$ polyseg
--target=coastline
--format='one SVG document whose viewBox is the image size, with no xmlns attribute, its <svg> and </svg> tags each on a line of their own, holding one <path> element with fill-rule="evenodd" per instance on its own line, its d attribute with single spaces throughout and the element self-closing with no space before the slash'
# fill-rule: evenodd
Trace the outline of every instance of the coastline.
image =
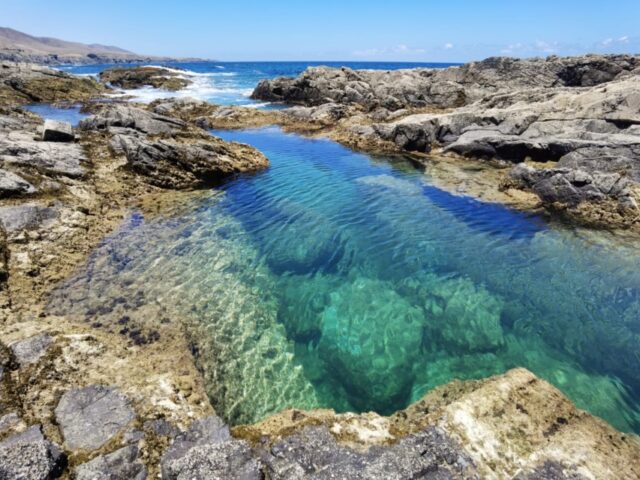
<svg viewBox="0 0 640 480">
<path fill-rule="evenodd" d="M 45 314 L 46 295 L 88 257 L 92 249 L 118 226 L 132 206 L 148 214 L 162 214 L 164 206 L 183 196 L 198 196 L 199 177 L 186 176 L 174 170 L 149 171 L 128 158 L 127 134 L 114 152 L 112 137 L 123 134 L 120 128 L 132 128 L 142 134 L 142 141 L 153 145 L 158 135 L 179 151 L 208 143 L 201 128 L 245 128 L 279 124 L 288 132 L 326 136 L 350 147 L 374 153 L 408 153 L 393 140 L 358 134 L 358 128 L 371 125 L 376 119 L 353 108 L 302 107 L 287 113 L 208 105 L 200 101 L 157 101 L 151 105 L 91 106 L 99 121 L 77 132 L 86 172 L 80 177 L 67 176 L 61 187 L 43 186 L 50 174 L 38 172 L 31 185 L 40 190 L 37 195 L 20 193 L 3 201 L 3 208 L 35 203 L 38 208 L 57 210 L 54 223 L 45 210 L 37 210 L 35 227 L 8 232 L 8 280 L 1 292 L 3 299 L 2 340 L 14 347 L 2 367 L 10 373 L 1 376 L 3 401 L 21 420 L 2 433 L 3 437 L 39 423 L 48 441 L 61 445 L 68 441 L 59 429 L 55 411 L 64 392 L 93 383 L 114 386 L 129 399 L 136 419 L 127 423 L 97 449 L 67 449 L 68 472 L 97 457 L 134 444 L 140 451 L 130 463 L 144 464 L 150 477 L 160 473 L 161 463 L 166 478 L 174 478 L 173 458 L 160 462 L 169 445 L 188 439 L 191 420 L 213 416 L 200 373 L 196 371 L 179 319 L 173 323 L 135 328 L 136 336 L 124 335 L 105 327 Z M 554 388 L 525 371 L 516 370 L 488 380 L 448 384 L 389 420 L 374 414 L 336 415 L 330 412 L 286 412 L 266 419 L 258 425 L 234 427 L 229 438 L 219 423 L 210 428 L 200 444 L 194 440 L 178 459 L 189 456 L 192 464 L 199 458 L 195 447 L 207 448 L 209 456 L 230 455 L 252 472 L 268 471 L 275 476 L 304 464 L 304 456 L 322 446 L 334 455 L 343 455 L 344 445 L 377 453 L 364 459 L 346 458 L 343 468 L 369 461 L 374 475 L 385 472 L 377 445 L 384 445 L 400 459 L 413 459 L 417 448 L 436 453 L 428 467 L 465 478 L 534 475 L 548 469 L 561 472 L 557 478 L 636 476 L 640 447 L 636 436 L 617 433 L 607 424 L 577 409 Z M 105 93 L 97 84 L 88 93 L 86 81 L 65 98 L 57 95 L 50 82 L 72 84 L 80 81 L 61 74 L 17 91 L 3 113 L 8 131 L 20 130 L 33 137 L 42 126 L 38 119 L 13 108 L 37 97 L 42 101 L 86 101 Z M 497 192 L 506 176 L 481 175 L 478 181 L 461 178 L 466 194 Z M 460 155 L 441 156 L 442 184 L 458 191 L 455 181 Z M 35 359 L 19 366 L 15 345 L 44 335 L 50 339 L 33 347 Z M 243 171 L 242 159 L 251 158 L 260 169 L 265 166 L 257 152 L 216 143 L 238 157 L 233 171 Z M 295 439 L 301 446 L 299 452 L 273 460 L 274 444 Z M 512 193 L 514 207 L 540 209 L 540 204 L 528 194 Z M 413 114 L 432 114 L 423 108 L 391 119 L 399 122 Z M 551 397 L 564 415 L 549 412 L 547 403 Z M 486 200 L 508 202 L 509 188 L 501 199 L 493 193 Z M 168 192 L 166 186 L 186 188 L 186 192 Z M 148 422 L 164 421 L 161 432 Z M 518 436 L 517 453 L 512 453 L 515 431 Z M 431 155 L 411 153 L 419 161 Z M 154 338 L 158 339 L 137 343 L 135 338 Z M 210 437 L 225 437 L 220 445 Z M 468 167 L 475 160 L 463 159 Z M 428 429 L 428 436 L 415 440 Z M 408 438 L 418 444 L 403 443 Z M 508 413 L 495 413 L 508 407 Z"/>
</svg>

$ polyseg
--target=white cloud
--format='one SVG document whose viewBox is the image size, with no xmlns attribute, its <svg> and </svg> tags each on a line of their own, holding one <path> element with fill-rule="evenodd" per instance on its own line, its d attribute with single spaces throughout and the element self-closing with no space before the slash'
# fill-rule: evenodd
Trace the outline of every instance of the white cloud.
<svg viewBox="0 0 640 480">
<path fill-rule="evenodd" d="M 353 55 L 360 57 L 370 57 L 391 56 L 395 55 L 410 56 L 420 55 L 426 53 L 425 49 L 411 47 L 404 44 L 400 44 L 392 47 L 382 48 L 374 48 L 363 50 L 353 52 Z"/>
<path fill-rule="evenodd" d="M 625 35 L 625 36 L 620 37 L 618 40 L 618 42 L 626 44 L 629 43 L 629 37 Z"/>
<path fill-rule="evenodd" d="M 447 43 L 444 45 L 444 49 L 447 50 L 454 48 L 454 45 L 451 43 Z"/>
</svg>

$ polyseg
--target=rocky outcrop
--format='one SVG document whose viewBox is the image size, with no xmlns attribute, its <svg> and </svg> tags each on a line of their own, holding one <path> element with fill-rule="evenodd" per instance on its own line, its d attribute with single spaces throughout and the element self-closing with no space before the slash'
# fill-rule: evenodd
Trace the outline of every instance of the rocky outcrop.
<svg viewBox="0 0 640 480">
<path fill-rule="evenodd" d="M 48 119 L 44 121 L 42 139 L 46 141 L 69 142 L 74 140 L 73 130 L 71 124 L 64 122 L 56 121 Z"/>
<path fill-rule="evenodd" d="M 321 110 L 338 113 L 346 107 L 359 108 L 365 114 L 349 111 L 346 119 L 333 116 L 333 137 L 351 146 L 375 150 L 409 152 L 421 155 L 453 154 L 475 159 L 501 162 L 502 166 L 526 162 L 553 162 L 549 166 L 559 170 L 539 171 L 516 170 L 503 181 L 502 187 L 533 192 L 545 208 L 593 226 L 636 228 L 640 212 L 637 207 L 640 179 L 640 57 L 626 55 L 592 56 L 525 60 L 494 58 L 442 70 L 424 69 L 393 71 L 358 71 L 321 67 L 309 69 L 295 79 L 285 78 L 261 82 L 254 92 L 254 98 L 306 105 L 285 110 L 282 115 L 291 119 L 303 112 L 302 121 L 307 123 Z"/>
<path fill-rule="evenodd" d="M 121 67 L 111 68 L 103 71 L 98 75 L 101 81 L 114 86 L 126 89 L 135 89 L 147 86 L 172 91 L 180 90 L 193 83 L 175 70 L 158 67 L 152 67 L 144 66 L 142 67 Z"/>
<path fill-rule="evenodd" d="M 235 143 L 228 143 L 210 135 L 198 128 L 189 127 L 186 122 L 138 108 L 122 105 L 107 105 L 92 117 L 81 122 L 80 128 L 85 131 L 105 131 L 112 136 L 111 144 L 114 151 L 125 156 L 130 169 L 145 178 L 150 184 L 164 188 L 190 188 L 213 184 L 232 174 L 253 172 L 268 167 L 268 161 L 261 153 L 249 146 Z"/>
<path fill-rule="evenodd" d="M 76 77 L 57 70 L 32 64 L 11 62 L 0 62 L 0 106 L 17 105 L 42 102 L 51 103 L 63 101 L 72 102 L 85 101 L 99 96 L 105 92 L 105 87 L 93 79 Z"/>
<path fill-rule="evenodd" d="M 418 69 L 389 71 L 340 69 L 324 67 L 310 67 L 297 78 L 281 78 L 261 81 L 251 96 L 255 99 L 313 106 L 329 103 L 358 104 L 369 110 L 381 107 L 391 110 L 432 106 L 451 108 L 467 105 L 497 92 L 536 87 L 574 87 L 593 86 L 620 78 L 640 67 L 640 60 L 637 56 L 619 55 L 615 56 L 594 56 L 522 60 L 503 57 L 492 58 L 446 69 Z"/>
</svg>

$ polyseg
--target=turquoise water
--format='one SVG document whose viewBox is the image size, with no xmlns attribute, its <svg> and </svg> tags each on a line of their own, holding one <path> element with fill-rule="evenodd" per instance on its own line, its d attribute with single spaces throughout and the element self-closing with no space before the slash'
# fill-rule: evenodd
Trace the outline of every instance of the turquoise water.
<svg viewBox="0 0 640 480">
<path fill-rule="evenodd" d="M 211 191 L 178 196 L 162 214 L 147 216 L 137 211 L 93 253 L 86 265 L 51 297 L 51 311 L 114 325 L 124 321 L 143 324 L 182 321 L 190 334 L 195 355 L 217 412 L 234 424 L 256 421 L 285 407 L 332 407 L 339 411 L 375 411 L 386 414 L 405 406 L 435 387 L 454 379 L 480 378 L 522 365 L 556 385 L 579 405 L 623 430 L 640 432 L 640 290 L 640 245 L 607 235 L 550 225 L 540 218 L 442 191 L 403 157 L 381 158 L 355 153 L 328 140 L 308 139 L 271 129 L 214 133 L 222 137 L 255 145 L 271 159 L 271 168 L 260 174 L 239 177 Z"/>
</svg>

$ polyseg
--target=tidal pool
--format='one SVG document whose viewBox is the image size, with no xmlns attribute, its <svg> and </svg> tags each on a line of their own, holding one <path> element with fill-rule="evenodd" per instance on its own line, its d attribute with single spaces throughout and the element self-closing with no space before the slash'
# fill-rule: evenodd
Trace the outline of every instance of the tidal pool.
<svg viewBox="0 0 640 480">
<path fill-rule="evenodd" d="M 522 365 L 557 386 L 577 404 L 623 430 L 640 432 L 640 245 L 602 233 L 587 232 L 549 224 L 540 218 L 442 191 L 403 157 L 375 158 L 353 152 L 327 140 L 308 139 L 270 129 L 213 133 L 224 138 L 254 145 L 271 159 L 271 169 L 257 175 L 241 176 L 212 191 L 183 196 L 164 214 L 146 217 L 137 211 L 92 254 L 86 265 L 52 295 L 50 309 L 56 313 L 115 322 L 124 315 L 155 321 L 183 321 L 191 335 L 197 360 L 216 411 L 232 424 L 254 422 L 285 407 L 330 407 L 340 411 L 376 411 L 385 415 L 408 405 L 433 388 L 455 379 L 483 378 Z"/>
</svg>

